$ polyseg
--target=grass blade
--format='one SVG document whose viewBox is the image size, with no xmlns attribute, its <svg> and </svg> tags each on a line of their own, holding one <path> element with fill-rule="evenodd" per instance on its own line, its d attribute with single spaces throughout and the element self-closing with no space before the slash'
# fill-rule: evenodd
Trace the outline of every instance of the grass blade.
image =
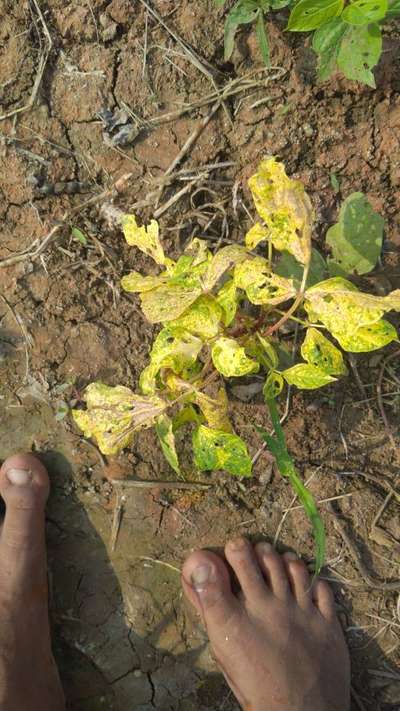
<svg viewBox="0 0 400 711">
<path fill-rule="evenodd" d="M 258 15 L 256 25 L 256 33 L 260 49 L 265 65 L 269 68 L 271 65 L 270 58 L 270 54 L 269 41 L 265 29 L 264 16 L 262 11 L 260 8 Z"/>
</svg>

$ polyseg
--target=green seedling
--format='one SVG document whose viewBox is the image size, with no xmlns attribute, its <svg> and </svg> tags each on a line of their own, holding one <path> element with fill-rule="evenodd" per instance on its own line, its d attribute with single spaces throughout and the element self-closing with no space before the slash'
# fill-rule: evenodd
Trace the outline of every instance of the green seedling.
<svg viewBox="0 0 400 711">
<path fill-rule="evenodd" d="M 134 215 L 125 215 L 121 225 L 128 244 L 143 252 L 158 265 L 159 274 L 145 275 L 133 270 L 122 278 L 122 289 L 139 295 L 145 319 L 160 328 L 151 348 L 149 362 L 140 375 L 138 394 L 123 386 L 112 387 L 96 381 L 85 390 L 86 409 L 75 409 L 72 417 L 87 437 L 94 438 L 103 453 L 111 456 L 132 445 L 137 431 L 154 426 L 167 462 L 178 475 L 183 475 L 179 455 L 181 430 L 191 430 L 194 465 L 200 471 L 224 470 L 241 479 L 252 476 L 252 461 L 246 443 L 233 431 L 225 386 L 244 376 L 263 375 L 265 382 L 263 391 L 273 428 L 273 435 L 260 431 L 276 460 L 279 472 L 291 482 L 312 524 L 316 545 L 316 572 L 324 560 L 324 528 L 312 496 L 305 487 L 289 453 L 279 418 L 277 400 L 286 386 L 309 390 L 328 386 L 347 373 L 343 350 L 355 353 L 377 350 L 398 339 L 396 330 L 384 316 L 387 311 L 400 310 L 400 289 L 382 297 L 359 290 L 348 276 L 372 271 L 379 256 L 382 239 L 383 222 L 360 192 L 350 196 L 341 209 L 338 223 L 328 231 L 328 244 L 333 252 L 329 263 L 311 244 L 314 216 L 311 202 L 301 183 L 288 177 L 282 164 L 271 158 L 263 160 L 249 184 L 260 220 L 247 231 L 243 244 L 226 245 L 212 254 L 205 239 L 194 238 L 176 262 L 165 255 L 156 220 L 140 227 Z M 289 358 L 281 330 L 293 318 L 301 337 L 295 362 Z M 341 274 L 329 276 L 329 268 L 334 267 Z"/>
<path fill-rule="evenodd" d="M 318 56 L 318 76 L 321 81 L 328 79 L 335 71 L 341 71 L 346 78 L 360 82 L 375 88 L 375 80 L 372 70 L 378 62 L 382 52 L 382 26 L 400 14 L 400 0 L 356 0 L 349 2 L 342 0 L 278 0 L 239 0 L 228 14 L 225 24 L 225 58 L 229 59 L 232 53 L 235 34 L 239 25 L 255 22 L 260 45 L 265 62 L 269 67 L 269 46 L 265 28 L 265 14 L 272 10 L 277 10 L 289 5 L 291 9 L 287 29 L 293 32 L 313 32 L 313 48 Z M 225 0 L 215 0 L 218 5 L 222 6 Z"/>
</svg>

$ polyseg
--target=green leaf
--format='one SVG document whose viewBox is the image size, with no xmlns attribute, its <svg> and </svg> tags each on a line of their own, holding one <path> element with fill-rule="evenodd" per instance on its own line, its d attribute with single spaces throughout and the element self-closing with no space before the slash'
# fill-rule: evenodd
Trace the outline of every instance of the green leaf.
<svg viewBox="0 0 400 711">
<path fill-rule="evenodd" d="M 333 333 L 334 336 L 344 350 L 355 353 L 362 352 L 370 352 L 381 348 L 394 341 L 399 341 L 397 332 L 393 325 L 384 319 L 382 319 L 377 322 L 357 329 L 355 333 L 343 333 L 339 330 Z"/>
<path fill-rule="evenodd" d="M 213 338 L 218 335 L 221 329 L 222 309 L 215 298 L 210 295 L 202 295 L 177 319 L 168 324 L 172 326 L 179 326 L 185 329 L 191 333 L 198 336 L 204 341 Z"/>
<path fill-rule="evenodd" d="M 355 1 L 346 6 L 342 14 L 342 19 L 346 22 L 356 26 L 365 25 L 381 20 L 386 16 L 388 9 L 388 0 L 355 0 Z"/>
<path fill-rule="evenodd" d="M 170 465 L 179 476 L 181 474 L 178 457 L 175 445 L 175 439 L 173 431 L 173 427 L 171 419 L 165 414 L 164 414 L 157 418 L 155 425 L 155 429 L 161 444 L 162 450 L 166 459 Z"/>
<path fill-rule="evenodd" d="M 246 260 L 237 265 L 234 272 L 234 282 L 237 287 L 244 290 L 250 302 L 257 305 L 265 304 L 276 305 L 296 296 L 296 290 L 292 281 L 278 275 L 272 271 L 267 261 L 261 257 L 255 257 Z"/>
<path fill-rule="evenodd" d="M 249 179 L 249 185 L 257 211 L 269 230 L 265 236 L 273 245 L 277 249 L 281 251 L 285 250 L 293 254 L 298 261 L 305 265 L 309 261 L 311 249 L 311 231 L 313 220 L 313 212 L 310 200 L 301 182 L 289 178 L 286 174 L 284 165 L 273 158 L 264 159 L 259 165 L 257 173 Z M 249 238 L 245 242 L 249 246 Z"/>
<path fill-rule="evenodd" d="M 221 337 L 214 344 L 211 351 L 212 360 L 215 367 L 220 373 L 226 377 L 238 377 L 258 372 L 260 366 L 257 362 L 247 357 L 245 350 L 237 341 L 231 338 Z"/>
<path fill-rule="evenodd" d="M 284 380 L 281 374 L 276 372 L 271 372 L 268 376 L 265 382 L 263 389 L 263 393 L 265 400 L 270 400 L 274 399 L 279 396 L 283 388 L 284 384 Z"/>
<path fill-rule="evenodd" d="M 342 21 L 341 17 L 335 17 L 329 22 L 323 25 L 316 30 L 313 36 L 313 40 L 312 45 L 314 50 L 319 56 L 318 77 L 320 81 L 325 81 L 333 72 L 337 70 L 337 59 L 342 40 L 348 28 L 348 26 Z"/>
<path fill-rule="evenodd" d="M 246 445 L 237 435 L 224 432 L 220 432 L 201 425 L 193 432 L 193 447 L 195 462 L 196 466 L 202 471 L 221 470 L 225 470 L 234 475 L 241 477 L 251 477 L 252 465 Z"/>
<path fill-rule="evenodd" d="M 270 0 L 270 5 L 273 10 L 278 10 L 289 5 L 293 1 L 291 0 Z"/>
<path fill-rule="evenodd" d="M 332 188 L 336 194 L 340 192 L 340 181 L 337 175 L 334 171 L 331 171 L 330 176 L 330 181 Z"/>
<path fill-rule="evenodd" d="M 82 231 L 75 227 L 74 226 L 71 230 L 71 236 L 78 241 L 84 246 L 86 246 L 88 241 L 86 236 Z"/>
<path fill-rule="evenodd" d="M 230 326 L 235 317 L 238 304 L 238 291 L 233 279 L 229 279 L 221 288 L 217 294 L 216 299 L 221 308 L 223 313 L 222 318 L 223 322 L 226 327 Z"/>
<path fill-rule="evenodd" d="M 271 342 L 262 336 L 258 333 L 256 333 L 257 339 L 262 348 L 265 363 L 268 368 L 273 369 L 277 366 L 279 361 L 278 356 Z"/>
<path fill-rule="evenodd" d="M 154 393 L 156 384 L 155 379 L 161 368 L 168 368 L 178 375 L 191 368 L 194 364 L 203 346 L 201 339 L 192 334 L 181 326 L 177 325 L 171 325 L 163 328 L 157 336 L 153 344 L 150 354 L 150 363 L 142 372 L 139 382 L 141 390 L 145 394 L 149 394 Z"/>
<path fill-rule="evenodd" d="M 165 257 L 159 237 L 159 227 L 157 221 L 152 220 L 148 226 L 139 227 L 135 216 L 131 214 L 125 214 L 121 221 L 123 232 L 128 245 L 136 246 L 143 252 L 154 259 L 156 263 L 161 265 L 165 264 Z"/>
<path fill-rule="evenodd" d="M 339 375 L 348 373 L 341 351 L 328 340 L 318 329 L 312 328 L 308 328 L 305 338 L 301 347 L 301 354 L 304 360 L 326 373 L 330 375 Z"/>
<path fill-rule="evenodd" d="M 374 75 L 371 70 L 377 63 L 381 55 L 382 49 L 382 38 L 380 26 L 376 24 L 372 24 L 358 27 L 349 25 L 347 30 L 343 37 L 340 48 L 338 53 L 337 62 L 339 68 L 348 79 L 358 81 L 374 88 L 376 87 Z"/>
<path fill-rule="evenodd" d="M 387 14 L 385 19 L 389 20 L 396 16 L 400 15 L 400 0 L 389 0 Z"/>
<path fill-rule="evenodd" d="M 258 14 L 256 25 L 256 33 L 262 57 L 264 62 L 267 67 L 271 67 L 270 56 L 269 41 L 266 33 L 263 12 L 260 10 Z"/>
<path fill-rule="evenodd" d="M 209 427 L 214 430 L 224 431 L 229 433 L 233 431 L 228 414 L 228 401 L 225 388 L 221 386 L 215 399 L 201 392 L 196 392 L 194 399 L 195 403 L 199 406 Z"/>
<path fill-rule="evenodd" d="M 282 374 L 288 384 L 293 385 L 302 389 L 316 389 L 335 381 L 336 379 L 324 371 L 314 365 L 307 363 L 300 363 L 282 372 Z"/>
<path fill-rule="evenodd" d="M 344 202 L 340 211 L 338 223 L 330 228 L 327 233 L 326 242 L 332 248 L 333 259 L 344 273 L 353 274 L 364 274 L 370 272 L 375 266 L 381 253 L 383 237 L 384 221 L 380 215 L 375 212 L 363 193 L 353 193 Z"/>
<path fill-rule="evenodd" d="M 116 454 L 132 443 L 134 432 L 140 429 L 151 427 L 167 406 L 161 398 L 154 396 L 149 397 L 136 395 L 128 388 L 122 386 L 110 387 L 100 382 L 96 382 L 89 385 L 85 391 L 84 398 L 87 410 L 72 410 L 73 418 L 86 437 L 95 439 L 102 453 L 106 455 Z"/>
<path fill-rule="evenodd" d="M 292 255 L 287 252 L 283 252 L 279 261 L 274 267 L 274 272 L 283 277 L 292 279 L 297 289 L 300 288 L 303 276 L 304 267 Z M 306 284 L 306 288 L 310 287 L 326 278 L 327 272 L 327 267 L 324 257 L 313 247 L 312 251 L 309 271 Z"/>
<path fill-rule="evenodd" d="M 344 0 L 299 0 L 295 5 L 290 15 L 287 29 L 291 31 L 296 31 L 300 32 L 314 30 L 327 22 L 334 17 L 339 16 L 343 10 Z"/>
<path fill-rule="evenodd" d="M 234 266 L 248 257 L 246 249 L 239 245 L 229 245 L 217 251 L 215 255 L 213 256 L 203 279 L 203 286 L 205 291 L 209 291 L 215 286 L 216 286 L 223 275 Z"/>
<path fill-rule="evenodd" d="M 229 60 L 233 51 L 235 34 L 240 25 L 250 23 L 256 19 L 258 11 L 257 3 L 251 0 L 239 0 L 233 7 L 228 15 L 225 23 L 224 40 L 224 55 L 225 61 Z"/>
</svg>

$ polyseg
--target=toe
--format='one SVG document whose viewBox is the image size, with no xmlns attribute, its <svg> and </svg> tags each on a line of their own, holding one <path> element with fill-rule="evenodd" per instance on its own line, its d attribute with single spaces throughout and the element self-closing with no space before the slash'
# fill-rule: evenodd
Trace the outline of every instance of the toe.
<svg viewBox="0 0 400 711">
<path fill-rule="evenodd" d="M 289 579 L 293 594 L 299 606 L 303 608 L 309 608 L 312 604 L 312 582 L 307 569 L 303 561 L 298 558 L 295 553 L 289 552 L 284 554 L 283 558 L 287 569 Z"/>
<path fill-rule="evenodd" d="M 182 584 L 185 595 L 201 615 L 210 635 L 215 628 L 222 628 L 226 625 L 231 623 L 233 618 L 239 614 L 240 607 L 237 599 L 232 593 L 228 569 L 222 559 L 214 553 L 207 551 L 196 551 L 189 556 L 185 562 L 182 572 Z"/>
<path fill-rule="evenodd" d="M 313 588 L 313 597 L 314 603 L 323 617 L 329 621 L 336 619 L 335 603 L 333 593 L 328 583 L 321 580 L 317 580 Z"/>
<path fill-rule="evenodd" d="M 252 545 L 244 538 L 238 538 L 227 542 L 225 549 L 225 553 L 227 560 L 233 569 L 235 573 L 245 597 L 249 602 L 253 600 L 255 601 L 264 600 L 269 591 L 261 571 Z"/>
<path fill-rule="evenodd" d="M 0 494 L 6 504 L 6 512 L 1 533 L 1 547 L 9 547 L 14 549 L 41 546 L 44 540 L 44 509 L 49 491 L 49 480 L 46 470 L 39 460 L 31 454 L 18 454 L 6 460 L 0 470 Z"/>
<path fill-rule="evenodd" d="M 259 565 L 270 588 L 275 596 L 279 599 L 283 601 L 288 599 L 290 592 L 290 586 L 286 567 L 282 558 L 275 550 L 271 544 L 266 542 L 260 542 L 255 547 L 255 551 Z"/>
</svg>

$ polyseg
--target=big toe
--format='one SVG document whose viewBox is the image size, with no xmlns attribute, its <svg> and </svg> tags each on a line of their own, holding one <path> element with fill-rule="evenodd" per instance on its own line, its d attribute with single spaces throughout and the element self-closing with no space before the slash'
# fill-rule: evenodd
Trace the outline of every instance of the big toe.
<svg viewBox="0 0 400 711">
<path fill-rule="evenodd" d="M 0 550 L 11 549 L 44 547 L 44 509 L 49 493 L 49 479 L 46 469 L 38 459 L 32 454 L 17 454 L 7 459 L 0 468 L 0 494 L 6 505 L 6 512 L 1 532 L 0 545 Z"/>
<path fill-rule="evenodd" d="M 221 630 L 232 622 L 233 618 L 239 613 L 239 602 L 232 592 L 229 573 L 225 563 L 218 555 L 208 551 L 196 551 L 189 556 L 185 562 L 182 573 L 182 585 L 186 596 L 195 607 L 202 617 L 210 635 L 217 630 Z"/>
</svg>

